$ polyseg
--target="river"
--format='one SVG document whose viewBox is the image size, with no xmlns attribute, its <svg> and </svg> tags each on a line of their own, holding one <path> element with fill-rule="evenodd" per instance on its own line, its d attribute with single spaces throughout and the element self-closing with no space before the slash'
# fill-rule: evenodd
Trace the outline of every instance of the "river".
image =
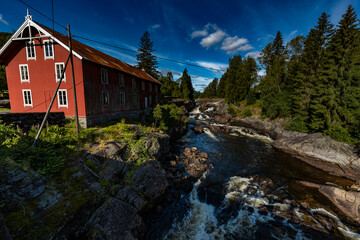
<svg viewBox="0 0 360 240">
<path fill-rule="evenodd" d="M 315 189 L 303 185 L 298 181 L 304 181 L 321 184 L 329 182 L 344 187 L 352 183 L 348 180 L 330 175 L 272 147 L 270 138 L 253 133 L 246 135 L 239 134 L 241 127 L 231 126 L 231 133 L 213 133 L 205 127 L 205 133 L 197 134 L 192 130 L 197 119 L 207 122 L 206 116 L 197 107 L 190 115 L 189 129 L 187 134 L 178 141 L 177 147 L 180 153 L 187 147 L 196 147 L 200 150 L 208 153 L 211 167 L 195 184 L 190 194 L 183 194 L 180 199 L 165 207 L 160 215 L 155 217 L 148 224 L 148 230 L 147 239 L 234 239 L 360 239 L 360 235 L 356 231 L 357 225 L 347 218 L 325 197 Z"/>
</svg>

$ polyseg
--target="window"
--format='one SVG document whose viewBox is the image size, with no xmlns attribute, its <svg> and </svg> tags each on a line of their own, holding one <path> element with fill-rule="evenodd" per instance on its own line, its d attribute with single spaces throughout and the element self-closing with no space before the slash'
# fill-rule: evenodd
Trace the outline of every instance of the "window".
<svg viewBox="0 0 360 240">
<path fill-rule="evenodd" d="M 30 82 L 29 77 L 28 65 L 26 64 L 21 64 L 23 65 L 19 65 L 20 74 L 21 82 Z"/>
<path fill-rule="evenodd" d="M 32 59 L 36 59 L 35 46 L 35 45 L 34 41 L 29 41 L 31 42 L 26 42 L 26 48 L 27 58 L 28 60 Z"/>
<path fill-rule="evenodd" d="M 55 67 L 56 81 L 60 81 L 62 74 L 62 73 L 64 70 L 64 63 L 55 63 Z M 64 75 L 62 81 L 66 81 L 66 76 L 64 71 Z"/>
<path fill-rule="evenodd" d="M 156 84 L 154 87 L 155 89 L 155 93 L 157 93 L 158 88 Z"/>
<path fill-rule="evenodd" d="M 68 107 L 67 91 L 68 90 L 64 89 L 62 90 L 58 90 L 58 106 L 61 107 Z"/>
<path fill-rule="evenodd" d="M 152 83 L 149 83 L 149 91 L 152 91 Z"/>
<path fill-rule="evenodd" d="M 103 68 L 101 68 L 101 82 L 104 84 L 108 84 L 108 70 Z"/>
<path fill-rule="evenodd" d="M 120 87 L 124 87 L 125 85 L 124 74 L 120 73 L 119 76 L 119 83 Z"/>
<path fill-rule="evenodd" d="M 32 106 L 32 99 L 31 90 L 24 90 L 26 89 L 22 90 L 23 94 L 24 107 L 27 106 Z"/>
<path fill-rule="evenodd" d="M 149 98 L 149 105 L 152 105 L 152 95 L 150 95 Z"/>
<path fill-rule="evenodd" d="M 125 104 L 125 92 L 120 92 L 120 104 Z"/>
<path fill-rule="evenodd" d="M 144 92 L 145 88 L 145 81 L 142 81 L 142 89 Z"/>
<path fill-rule="evenodd" d="M 43 41 L 44 47 L 44 53 L 45 59 L 54 59 L 53 44 L 53 42 L 49 40 L 45 40 Z"/>
<path fill-rule="evenodd" d="M 135 78 L 132 78 L 132 88 L 135 89 L 136 89 L 136 82 Z"/>
<path fill-rule="evenodd" d="M 103 104 L 105 105 L 109 105 L 110 101 L 109 96 L 109 92 L 107 90 L 103 90 L 102 93 Z"/>
<path fill-rule="evenodd" d="M 133 96 L 133 103 L 136 107 L 138 105 L 137 102 L 137 96 L 135 93 Z"/>
</svg>

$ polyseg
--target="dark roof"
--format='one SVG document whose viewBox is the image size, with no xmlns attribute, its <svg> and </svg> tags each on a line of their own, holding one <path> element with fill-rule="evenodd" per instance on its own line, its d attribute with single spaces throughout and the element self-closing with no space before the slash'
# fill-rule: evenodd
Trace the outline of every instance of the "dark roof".
<svg viewBox="0 0 360 240">
<path fill-rule="evenodd" d="M 72 45 L 73 51 L 79 54 L 85 59 L 98 64 L 111 68 L 130 74 L 139 78 L 153 82 L 158 84 L 162 84 L 144 71 L 137 68 L 108 55 L 93 48 L 73 39 L 72 40 Z M 45 26 L 34 21 L 37 24 L 43 28 L 48 32 L 54 34 L 52 35 L 64 44 L 68 46 L 68 37 Z"/>
</svg>

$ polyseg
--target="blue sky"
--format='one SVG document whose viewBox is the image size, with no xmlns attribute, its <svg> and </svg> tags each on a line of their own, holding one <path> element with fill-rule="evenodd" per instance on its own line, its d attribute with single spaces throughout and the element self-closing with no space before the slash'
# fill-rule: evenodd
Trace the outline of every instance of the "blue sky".
<svg viewBox="0 0 360 240">
<path fill-rule="evenodd" d="M 139 40 L 143 33 L 148 30 L 154 43 L 156 51 L 155 55 L 207 67 L 226 69 L 229 58 L 236 54 L 256 57 L 263 47 L 272 40 L 277 31 L 281 30 L 285 43 L 300 34 L 306 36 L 311 28 L 315 25 L 322 12 L 330 13 L 333 24 L 337 24 L 349 4 L 353 5 L 357 13 L 360 13 L 360 2 L 353 0 L 304 0 L 300 1 L 290 0 L 235 1 L 197 0 L 153 0 L 141 1 L 137 0 L 121 1 L 110 0 L 94 1 L 54 0 L 54 13 L 55 21 L 65 26 L 70 23 L 73 36 L 77 35 L 114 45 L 133 50 L 137 50 Z M 220 78 L 223 73 L 166 61 L 159 59 L 159 70 L 164 73 L 172 70 L 175 80 L 179 78 L 186 67 L 191 76 L 195 89 L 201 90 L 215 77 Z M 15 30 L 23 23 L 27 7 L 17 0 L 2 1 L 0 12 L 0 32 L 11 32 Z M 76 39 L 130 64 L 136 64 L 136 54 L 83 40 Z M 28 4 L 45 14 L 51 17 L 51 0 L 23 0 Z M 52 23 L 41 15 L 30 9 L 30 13 L 34 20 L 52 28 Z M 55 30 L 65 34 L 64 30 L 55 25 Z"/>
</svg>

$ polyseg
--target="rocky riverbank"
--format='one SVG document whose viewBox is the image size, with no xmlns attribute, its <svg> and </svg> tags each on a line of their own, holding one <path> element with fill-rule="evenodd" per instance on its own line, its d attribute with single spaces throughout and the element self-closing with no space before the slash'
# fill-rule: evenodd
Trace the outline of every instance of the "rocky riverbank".
<svg viewBox="0 0 360 240">
<path fill-rule="evenodd" d="M 324 136 L 320 133 L 309 134 L 285 130 L 284 127 L 286 123 L 286 119 L 274 120 L 264 119 L 257 117 L 233 117 L 227 113 L 227 104 L 222 100 L 204 102 L 200 104 L 200 110 L 205 112 L 211 120 L 218 124 L 238 125 L 252 129 L 259 133 L 270 137 L 274 140 L 272 146 L 285 152 L 289 153 L 313 166 L 317 167 L 335 175 L 346 177 L 355 181 L 360 181 L 360 157 L 357 148 L 348 144 L 336 141 L 327 136 Z M 197 130 L 202 131 L 199 127 Z M 208 111 L 210 109 L 213 111 Z"/>
</svg>

